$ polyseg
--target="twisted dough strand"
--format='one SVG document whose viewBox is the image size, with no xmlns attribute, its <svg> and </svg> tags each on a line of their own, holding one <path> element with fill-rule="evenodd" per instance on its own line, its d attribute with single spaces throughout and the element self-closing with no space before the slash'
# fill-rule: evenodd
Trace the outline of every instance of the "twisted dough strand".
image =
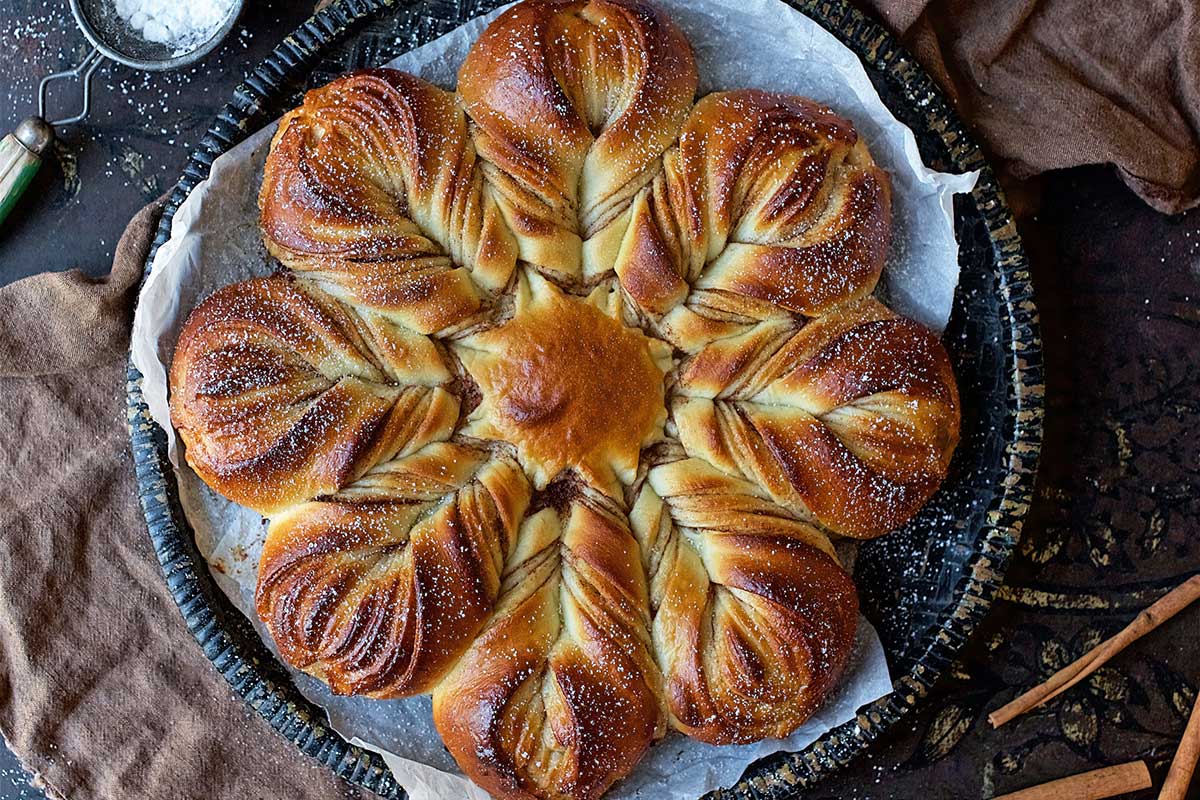
<svg viewBox="0 0 1200 800">
<path fill-rule="evenodd" d="M 786 736 L 807 718 L 839 677 L 852 644 L 857 616 L 857 600 L 852 582 L 840 566 L 828 538 L 808 524 L 789 516 L 752 484 L 726 476 L 700 460 L 686 459 L 652 468 L 639 493 L 631 517 L 649 578 L 654 617 L 654 648 L 664 681 L 663 696 L 675 727 L 692 737 L 719 744 Z"/>
<path fill-rule="evenodd" d="M 293 507 L 273 518 L 260 564 L 256 598 L 257 609 L 288 662 L 327 681 L 335 692 L 388 698 L 429 691 L 455 661 L 489 615 L 500 588 L 500 573 L 529 500 L 529 489 L 513 459 L 447 443 L 438 443 L 405 457 L 383 463 L 332 496 Z"/>
<path fill-rule="evenodd" d="M 429 341 L 391 329 L 384 331 L 371 328 L 350 309 L 302 283 L 275 277 L 234 284 L 215 293 L 191 314 L 177 344 L 171 372 L 171 416 L 186 446 L 189 463 L 209 485 L 241 504 L 267 515 L 315 496 L 334 492 L 382 461 L 411 452 L 450 435 L 459 414 L 458 399 L 438 385 L 450 375 Z"/>
<path fill-rule="evenodd" d="M 275 136 L 260 196 L 263 232 L 269 250 L 287 267 L 320 282 L 327 292 L 375 312 L 419 333 L 430 333 L 457 323 L 480 308 L 480 286 L 493 291 L 504 288 L 515 266 L 516 245 L 476 167 L 477 159 L 464 114 L 452 94 L 395 70 L 366 70 L 347 75 L 307 95 L 304 104 L 284 117 Z"/>
<path fill-rule="evenodd" d="M 617 779 L 626 775 L 664 730 L 658 673 L 650 649 L 648 596 L 637 544 L 620 509 L 601 493 L 584 489 L 562 513 L 547 507 L 527 519 L 506 572 L 503 590 L 490 622 L 453 671 L 434 691 L 434 719 L 442 738 L 464 771 L 488 791 L 503 797 L 598 797 Z"/>
<path fill-rule="evenodd" d="M 890 239 L 890 187 L 886 174 L 874 164 L 851 124 L 811 100 L 752 89 L 710 94 L 699 101 L 685 123 L 677 145 L 663 156 L 664 171 L 639 195 L 620 255 L 614 266 L 624 288 L 675 346 L 690 352 L 712 339 L 738 331 L 728 326 L 731 312 L 756 322 L 786 312 L 814 316 L 873 291 L 884 264 Z M 720 314 L 704 315 L 704 306 L 723 306 Z M 699 295 L 683 306 L 690 292 Z"/>
<path fill-rule="evenodd" d="M 959 435 L 959 398 L 948 358 L 936 337 L 919 325 L 897 316 L 873 299 L 865 298 L 801 326 L 787 320 L 761 323 L 744 334 L 715 341 L 681 365 L 672 412 L 684 449 L 728 473 L 765 487 L 777 502 L 843 536 L 871 538 L 901 526 L 924 504 L 944 479 Z"/>
<path fill-rule="evenodd" d="M 675 139 L 693 101 L 698 79 L 691 50 L 681 32 L 659 10 L 641 0 L 526 0 L 496 19 L 473 45 L 459 73 L 458 90 L 473 124 L 476 146 L 487 167 L 484 172 L 520 245 L 520 258 L 567 279 L 597 276 L 611 267 L 613 241 L 604 233 L 660 168 L 660 157 Z"/>
</svg>

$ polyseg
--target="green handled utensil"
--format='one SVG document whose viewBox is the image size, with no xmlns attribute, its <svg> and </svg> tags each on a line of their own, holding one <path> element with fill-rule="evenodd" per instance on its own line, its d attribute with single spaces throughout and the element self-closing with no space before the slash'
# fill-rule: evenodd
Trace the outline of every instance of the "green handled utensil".
<svg viewBox="0 0 1200 800">
<path fill-rule="evenodd" d="M 4 221 L 34 177 L 41 163 L 41 157 L 54 141 L 54 131 L 52 126 L 39 116 L 26 119 L 10 134 L 0 140 L 0 224 Z"/>
<path fill-rule="evenodd" d="M 192 64 L 211 52 L 231 32 L 244 5 L 244 0 L 235 0 L 226 19 L 208 39 L 183 52 L 176 52 L 164 44 L 149 42 L 117 15 L 112 0 L 71 0 L 70 4 L 76 23 L 94 48 L 76 67 L 46 76 L 39 82 L 37 115 L 26 119 L 0 141 L 0 226 L 7 217 L 35 176 L 45 155 L 55 141 L 55 127 L 79 123 L 88 116 L 91 106 L 91 82 L 96 72 L 107 58 L 132 68 L 153 71 L 164 71 Z M 47 118 L 49 86 L 59 80 L 80 81 L 82 88 L 82 110 L 77 114 L 52 120 Z"/>
</svg>

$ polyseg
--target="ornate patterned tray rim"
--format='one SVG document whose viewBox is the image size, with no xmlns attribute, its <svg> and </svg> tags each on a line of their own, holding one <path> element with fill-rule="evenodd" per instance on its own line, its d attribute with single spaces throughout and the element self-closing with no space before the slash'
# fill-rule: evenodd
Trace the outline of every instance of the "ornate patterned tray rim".
<svg viewBox="0 0 1200 800">
<path fill-rule="evenodd" d="M 1029 506 L 1041 443 L 1044 388 L 1038 322 L 1027 261 L 1011 215 L 992 170 L 931 79 L 889 33 L 842 0 L 782 0 L 816 21 L 853 50 L 875 74 L 888 74 L 901 85 L 906 103 L 923 110 L 930 128 L 940 136 L 954 169 L 982 171 L 971 197 L 985 220 L 991 246 L 1005 343 L 1004 479 L 988 509 L 975 550 L 949 604 L 922 644 L 913 669 L 895 680 L 892 693 L 858 710 L 856 718 L 832 729 L 801 752 L 786 754 L 781 764 L 752 764 L 741 782 L 724 793 L 734 797 L 783 798 L 845 766 L 920 702 L 961 649 L 991 606 Z M 215 587 L 181 507 L 162 429 L 150 418 L 142 395 L 140 374 L 130 362 L 127 371 L 127 416 L 141 505 L 167 585 L 192 635 L 238 696 L 307 755 L 320 761 L 342 778 L 389 799 L 406 795 L 377 754 L 350 744 L 324 723 L 323 713 L 306 700 L 245 619 Z M 169 238 L 172 217 L 189 193 L 207 176 L 214 160 L 270 119 L 267 111 L 286 85 L 305 76 L 322 56 L 350 36 L 360 23 L 399 8 L 399 0 L 338 0 L 309 19 L 287 38 L 237 87 L 188 161 L 169 197 L 144 269 L 148 272 L 159 247 Z"/>
</svg>

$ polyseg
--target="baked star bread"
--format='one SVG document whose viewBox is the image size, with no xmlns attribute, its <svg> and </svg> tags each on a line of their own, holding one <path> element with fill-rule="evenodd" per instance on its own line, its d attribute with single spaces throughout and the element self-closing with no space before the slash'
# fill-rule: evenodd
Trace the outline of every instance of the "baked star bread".
<svg viewBox="0 0 1200 800">
<path fill-rule="evenodd" d="M 872 538 L 907 523 L 943 482 L 959 433 L 959 400 L 948 358 L 936 336 L 873 299 L 891 237 L 890 185 L 851 123 L 810 99 L 739 89 L 696 98 L 697 74 L 690 46 L 669 18 L 643 0 L 525 0 L 497 18 L 470 49 L 452 93 L 393 69 L 360 70 L 312 92 L 281 121 L 267 160 L 259 199 L 264 242 L 281 267 L 276 275 L 224 287 L 194 309 L 181 332 L 171 370 L 171 412 L 193 470 L 217 491 L 268 519 L 255 605 L 283 658 L 342 693 L 385 699 L 430 693 L 436 729 L 464 772 L 498 798 L 597 798 L 624 776 L 669 729 L 716 745 L 789 735 L 835 688 L 852 649 L 859 603 L 830 537 Z"/>
</svg>

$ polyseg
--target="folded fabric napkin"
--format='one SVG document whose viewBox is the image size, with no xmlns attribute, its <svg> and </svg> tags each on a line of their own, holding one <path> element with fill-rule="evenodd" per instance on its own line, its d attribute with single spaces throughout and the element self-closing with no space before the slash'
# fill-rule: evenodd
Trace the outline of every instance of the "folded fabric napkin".
<svg viewBox="0 0 1200 800">
<path fill-rule="evenodd" d="M 1077 165 L 1113 163 L 1125 183 L 1153 207 L 1166 213 L 1178 213 L 1200 204 L 1200 4 L 1192 0 L 1152 0 L 1142 3 L 1114 3 L 1109 0 L 857 0 L 884 20 L 946 91 L 980 140 L 1019 177 Z"/>
</svg>

